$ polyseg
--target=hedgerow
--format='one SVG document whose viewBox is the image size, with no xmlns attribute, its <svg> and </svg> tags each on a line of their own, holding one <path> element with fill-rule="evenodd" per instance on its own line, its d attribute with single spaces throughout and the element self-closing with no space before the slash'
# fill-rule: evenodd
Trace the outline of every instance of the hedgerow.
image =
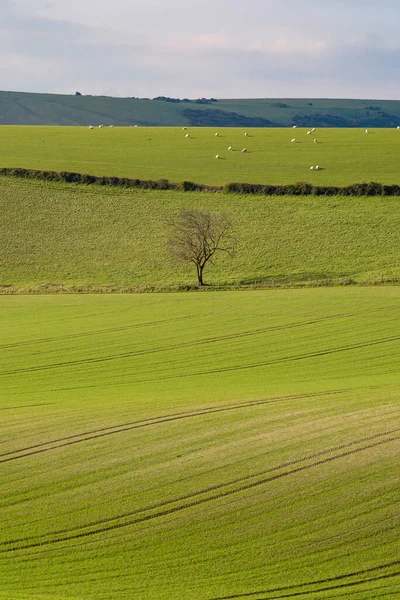
<svg viewBox="0 0 400 600">
<path fill-rule="evenodd" d="M 313 185 L 307 182 L 299 182 L 285 185 L 255 184 L 243 182 L 234 182 L 228 183 L 224 186 L 215 186 L 195 183 L 190 181 L 184 181 L 179 183 L 171 182 L 167 179 L 151 180 L 132 179 L 109 176 L 98 176 L 66 171 L 61 172 L 37 170 L 22 168 L 0 168 L 0 175 L 5 176 L 48 181 L 56 181 L 87 185 L 96 185 L 116 187 L 158 190 L 181 190 L 187 192 L 193 191 L 200 192 L 224 192 L 230 194 L 246 194 L 253 195 L 280 196 L 284 195 L 297 196 L 313 195 L 318 196 L 400 196 L 400 184 L 387 185 L 376 182 L 368 182 L 356 183 L 342 187 Z"/>
</svg>

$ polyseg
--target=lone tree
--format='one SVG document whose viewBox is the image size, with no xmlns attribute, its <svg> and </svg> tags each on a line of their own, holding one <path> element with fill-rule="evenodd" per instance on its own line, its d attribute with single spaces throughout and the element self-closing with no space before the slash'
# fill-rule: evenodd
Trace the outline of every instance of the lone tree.
<svg viewBox="0 0 400 600">
<path fill-rule="evenodd" d="M 222 214 L 204 212 L 193 210 L 181 212 L 170 224 L 172 232 L 169 242 L 170 252 L 174 259 L 183 262 L 193 263 L 196 268 L 198 283 L 200 287 L 204 285 L 203 276 L 203 271 L 206 264 L 213 261 L 214 255 L 218 252 L 224 252 L 232 256 L 235 246 L 235 240 L 233 239 L 231 222 L 227 216 Z"/>
</svg>

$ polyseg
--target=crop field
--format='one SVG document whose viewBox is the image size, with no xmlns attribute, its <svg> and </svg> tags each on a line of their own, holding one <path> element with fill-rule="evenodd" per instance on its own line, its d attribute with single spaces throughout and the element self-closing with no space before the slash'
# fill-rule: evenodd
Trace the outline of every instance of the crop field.
<svg viewBox="0 0 400 600">
<path fill-rule="evenodd" d="M 238 239 L 236 255 L 232 258 L 222 256 L 204 270 L 205 283 L 215 286 L 263 286 L 344 283 L 374 283 L 400 281 L 400 200 L 395 197 L 346 197 L 342 198 L 241 196 L 212 193 L 132 190 L 21 180 L 2 177 L 0 181 L 0 285 L 3 291 L 43 291 L 51 286 L 73 286 L 81 291 L 116 290 L 138 291 L 175 289 L 196 283 L 194 267 L 173 263 L 168 252 L 168 237 L 172 234 L 167 222 L 182 209 L 196 209 L 225 213 L 231 218 L 234 234 Z"/>
<path fill-rule="evenodd" d="M 0 598 L 6 600 L 207 600 L 236 599 L 395 600 L 400 595 L 399 515 L 400 288 L 393 287 L 255 291 L 201 294 L 1 296 L 0 439 L 1 484 L 0 489 Z"/>
<path fill-rule="evenodd" d="M 0 167 L 21 167 L 45 170 L 82 172 L 92 174 L 157 180 L 162 178 L 177 182 L 187 180 L 205 184 L 220 185 L 235 181 L 254 183 L 285 184 L 301 181 L 324 185 L 347 185 L 364 181 L 375 181 L 388 184 L 399 183 L 400 131 L 396 129 L 371 129 L 367 135 L 364 129 L 319 129 L 310 136 L 304 128 L 254 129 L 245 130 L 240 128 L 189 128 L 184 132 L 181 127 L 115 127 L 90 130 L 86 127 L 43 127 L 1 126 L 0 131 Z M 319 171 L 310 171 L 310 166 L 321 166 Z M 290 143 L 294 137 L 297 143 Z M 248 153 L 241 153 L 245 147 Z"/>
</svg>

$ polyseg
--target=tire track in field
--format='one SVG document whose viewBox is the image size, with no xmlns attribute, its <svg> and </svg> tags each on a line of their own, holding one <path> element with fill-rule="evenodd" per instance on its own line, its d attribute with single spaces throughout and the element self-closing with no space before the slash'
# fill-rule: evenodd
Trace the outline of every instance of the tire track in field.
<svg viewBox="0 0 400 600">
<path fill-rule="evenodd" d="M 48 406 L 58 404 L 55 402 L 50 402 L 48 403 L 41 403 L 33 404 L 21 405 L 6 407 L 0 407 L 0 411 L 4 411 L 22 409 L 34 407 Z"/>
<path fill-rule="evenodd" d="M 300 473 L 315 467 L 327 464 L 339 459 L 353 455 L 400 439 L 400 436 L 395 436 L 340 453 L 340 454 L 319 460 L 314 459 L 327 453 L 336 451 L 336 449 L 327 449 L 310 456 L 315 461 L 310 464 L 302 465 L 285 472 L 273 474 L 255 481 L 245 482 L 250 478 L 258 477 L 255 475 L 236 480 L 232 483 L 221 484 L 175 499 L 133 511 L 123 516 L 116 517 L 85 526 L 37 536 L 5 541 L 0 544 L 0 555 L 16 551 L 25 550 L 52 545 L 97 535 L 151 521 L 218 500 L 267 484 L 282 478 Z M 269 473 L 284 468 L 286 464 L 291 465 L 309 460 L 307 457 L 276 466 L 264 473 Z M 357 441 L 347 445 L 341 445 L 336 448 L 346 448 L 361 443 Z M 389 434 L 389 432 L 369 436 L 373 439 Z M 127 522 L 119 523 L 112 522 L 122 518 L 129 518 Z M 236 483 L 240 484 L 234 489 L 222 489 Z M 197 496 L 209 493 L 210 489 L 213 493 L 204 498 L 198 498 Z M 51 535 L 62 536 L 51 539 L 42 539 Z M 97 527 L 91 531 L 81 531 L 88 527 Z M 170 505 L 178 502 L 184 502 L 176 507 Z M 147 512 L 162 508 L 156 512 L 147 515 Z"/>
<path fill-rule="evenodd" d="M 327 538 L 319 539 L 305 543 L 302 547 L 304 548 L 309 547 L 314 547 L 321 544 L 325 544 L 330 542 L 334 540 L 339 540 L 343 538 L 376 526 L 393 521 L 396 521 L 396 526 L 399 519 L 400 519 L 400 515 L 392 515 L 394 516 L 387 517 L 383 519 L 366 524 L 367 525 L 357 527 L 348 531 L 343 532 L 339 534 L 331 536 Z"/>
<path fill-rule="evenodd" d="M 194 319 L 198 319 L 200 315 L 191 315 L 173 318 L 147 322 L 107 328 L 73 334 L 69 334 L 62 336 L 57 336 L 24 341 L 6 344 L 0 344 L 0 350 L 26 346 L 60 341 L 77 339 L 105 334 L 118 332 L 132 329 L 149 327 L 150 326 L 157 325 L 179 321 Z"/>
<path fill-rule="evenodd" d="M 339 390 L 289 395 L 250 401 L 246 402 L 229 404 L 218 407 L 206 407 L 202 409 L 196 409 L 163 415 L 140 420 L 127 422 L 115 425 L 87 431 L 63 437 L 33 445 L 6 452 L 0 455 L 0 463 L 21 458 L 32 455 L 37 453 L 32 451 L 45 452 L 75 443 L 85 442 L 94 439 L 145 427 L 191 418 L 202 416 L 207 416 L 211 414 L 243 409 L 255 406 L 262 406 L 273 403 L 299 399 L 335 395 L 341 394 L 350 390 L 346 388 Z M 28 454 L 13 457 L 12 455 L 18 455 L 23 452 Z M 12 457 L 5 460 L 1 460 L 7 457 Z"/>
<path fill-rule="evenodd" d="M 255 368 L 272 365 L 298 361 L 316 357 L 327 356 L 362 348 L 371 347 L 400 340 L 400 335 L 395 336 L 390 336 L 366 342 L 362 342 L 350 345 L 342 346 L 335 348 L 296 355 L 291 355 L 266 361 L 262 361 L 245 365 L 235 365 L 187 373 L 168 375 L 141 379 L 131 380 L 127 383 L 140 383 L 190 377 L 197 376 L 201 376 L 219 373 L 224 373 Z M 102 384 L 102 387 L 113 386 L 117 384 Z M 97 384 L 92 386 L 80 386 L 83 387 L 98 387 Z"/>
<path fill-rule="evenodd" d="M 304 327 L 328 321 L 334 318 L 345 318 L 355 315 L 349 314 L 344 314 L 331 317 L 325 317 L 318 319 L 293 323 L 287 325 L 267 327 L 238 333 L 212 337 L 185 343 L 175 344 L 143 350 L 138 350 L 110 355 L 65 361 L 43 365 L 6 370 L 0 372 L 0 377 L 4 376 L 63 368 L 121 360 L 134 357 L 166 352 L 173 350 L 177 350 L 248 337 L 273 331 L 277 331 Z M 380 339 L 349 346 L 345 346 L 338 349 L 327 350 L 316 353 L 307 354 L 296 357 L 287 357 L 264 363 L 251 364 L 247 367 L 243 366 L 239 367 L 232 366 L 222 370 L 201 372 L 196 374 L 206 374 L 228 370 L 235 370 L 241 368 L 252 368 L 277 362 L 283 362 L 289 360 L 297 360 L 311 356 L 316 356 L 361 347 L 383 343 L 400 339 L 400 335 Z M 144 379 L 136 381 L 151 381 L 154 379 Z M 190 376 L 188 375 L 180 375 L 179 377 Z"/>
<path fill-rule="evenodd" d="M 148 506 L 105 519 L 99 519 L 78 528 L 82 529 L 106 524 L 142 513 L 172 505 L 178 502 L 189 500 L 207 493 L 222 489 L 227 488 L 236 484 L 242 484 L 245 482 L 288 467 L 317 458 L 336 451 L 350 448 L 356 445 L 398 432 L 400 428 L 394 430 L 368 436 L 355 441 L 319 451 L 304 457 L 285 462 L 251 475 L 234 479 L 224 483 L 211 485 L 191 493 L 183 495 Z M 69 533 L 76 530 L 77 528 L 69 528 L 53 532 L 54 535 Z M 15 541 L 21 542 L 31 538 L 25 537 Z M 0 546 L 4 544 L 8 542 L 0 542 Z M 393 519 L 393 517 L 381 521 Z M 314 545 L 311 541 L 308 545 Z M 32 537 L 36 539 L 37 535 Z"/>
<path fill-rule="evenodd" d="M 282 600 L 302 596 L 313 595 L 314 599 L 316 598 L 316 594 L 329 591 L 337 591 L 379 581 L 390 579 L 400 575 L 400 570 L 393 573 L 372 577 L 358 581 L 343 583 L 338 583 L 334 585 L 327 586 L 316 589 L 303 591 L 293 592 L 285 594 L 262 596 L 257 599 L 259 600 Z"/>
<path fill-rule="evenodd" d="M 157 381 L 162 381 L 192 377 L 211 375 L 219 373 L 225 373 L 250 369 L 303 360 L 330 355 L 362 348 L 371 347 L 400 340 L 400 335 L 398 336 L 391 336 L 366 342 L 362 342 L 346 346 L 297 355 L 291 355 L 266 361 L 262 361 L 245 365 L 235 365 L 204 370 L 164 375 L 159 375 L 155 377 L 146 377 L 128 380 L 123 382 L 117 381 L 110 383 L 97 383 L 86 385 L 72 386 L 52 389 L 49 391 L 62 391 L 78 389 L 91 389 L 100 387 L 103 388 L 130 385 L 136 383 L 145 383 Z"/>
<path fill-rule="evenodd" d="M 323 585 L 329 583 L 339 582 L 349 578 L 360 577 L 371 574 L 372 576 L 376 572 L 400 566 L 400 560 L 396 560 L 391 562 L 375 566 L 370 568 L 357 571 L 351 573 L 347 573 L 328 578 L 295 584 L 288 586 L 283 586 L 266 590 L 262 590 L 240 594 L 229 595 L 210 598 L 209 600 L 237 600 L 265 595 L 257 600 L 270 600 L 274 598 L 283 598 L 290 597 L 289 595 L 273 596 L 265 597 L 266 594 L 275 594 L 281 592 L 290 592 L 292 590 L 298 590 L 302 588 L 318 585 Z M 349 582 L 344 584 L 345 586 L 352 585 L 359 585 L 384 578 L 394 577 L 400 574 L 400 570 L 396 572 L 382 575 L 377 575 L 374 577 L 354 582 Z M 315 593 L 332 589 L 338 589 L 338 587 L 327 588 L 302 592 L 295 592 L 296 595 Z"/>
</svg>

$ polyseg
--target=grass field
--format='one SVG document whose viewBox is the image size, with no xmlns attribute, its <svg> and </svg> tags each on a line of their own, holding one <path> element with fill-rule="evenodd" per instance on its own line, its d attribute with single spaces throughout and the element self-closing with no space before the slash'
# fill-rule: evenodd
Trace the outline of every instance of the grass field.
<svg viewBox="0 0 400 600">
<path fill-rule="evenodd" d="M 23 291 L 48 289 L 39 286 L 50 284 L 80 287 L 84 290 L 108 289 L 127 290 L 168 289 L 196 283 L 193 267 L 174 264 L 169 256 L 167 243 L 170 231 L 165 223 L 181 209 L 197 209 L 227 213 L 231 218 L 238 243 L 236 256 L 232 259 L 222 257 L 205 269 L 205 282 L 217 286 L 345 283 L 351 281 L 359 283 L 377 283 L 400 280 L 400 253 L 399 238 L 400 222 L 399 199 L 388 197 L 374 198 L 262 197 L 236 196 L 213 193 L 194 193 L 116 189 L 1 178 L 0 206 L 2 217 L 0 224 L 0 283 L 4 291 L 18 290 Z"/>
<path fill-rule="evenodd" d="M 307 129 L 250 129 L 248 138 L 244 136 L 245 130 L 238 128 L 218 129 L 219 137 L 215 137 L 216 128 L 189 128 L 190 139 L 186 139 L 182 128 L 107 128 L 90 130 L 86 127 L 17 127 L 1 126 L 0 131 L 0 167 L 21 167 L 47 170 L 84 172 L 95 175 L 121 176 L 144 179 L 167 179 L 177 182 L 187 180 L 205 184 L 221 185 L 233 181 L 256 183 L 283 184 L 304 181 L 324 185 L 346 185 L 363 181 L 377 181 L 388 184 L 399 183 L 400 133 L 397 129 L 372 129 L 368 135 L 363 129 L 319 129 L 312 135 L 307 135 Z M 310 166 L 318 165 L 323 168 L 319 171 L 310 172 Z M 245 155 L 240 151 L 245 147 L 249 150 Z M 297 141 L 296 145 L 291 143 L 293 136 Z M 231 145 L 234 151 L 226 150 Z M 319 143 L 312 142 L 315 137 Z M 222 158 L 215 160 L 217 154 Z"/>
<path fill-rule="evenodd" d="M 195 124 L 187 110 L 195 110 L 197 118 L 203 114 L 215 124 L 223 122 L 229 125 L 224 119 L 235 116 L 232 126 L 236 126 L 240 123 L 247 126 L 246 119 L 262 118 L 279 126 L 291 126 L 298 118 L 305 119 L 304 125 L 351 126 L 351 124 L 367 127 L 374 126 L 384 127 L 400 125 L 400 102 L 393 100 L 331 99 L 297 98 L 221 99 L 211 104 L 201 104 L 190 102 L 175 103 L 156 100 L 133 98 L 119 98 L 103 96 L 83 96 L 0 91 L 0 124 L 6 124 L 74 126 L 78 125 L 101 124 L 126 125 L 178 126 Z"/>
<path fill-rule="evenodd" d="M 0 491 L 0 598 L 6 600 L 186 600 L 309 598 L 320 600 L 395 600 L 400 594 L 399 547 L 399 501 L 400 289 L 380 287 L 259 291 L 223 293 L 114 296 L 14 296 L 1 298 L 1 364 L 0 377 L 1 413 L 0 456 L 2 476 Z"/>
</svg>

